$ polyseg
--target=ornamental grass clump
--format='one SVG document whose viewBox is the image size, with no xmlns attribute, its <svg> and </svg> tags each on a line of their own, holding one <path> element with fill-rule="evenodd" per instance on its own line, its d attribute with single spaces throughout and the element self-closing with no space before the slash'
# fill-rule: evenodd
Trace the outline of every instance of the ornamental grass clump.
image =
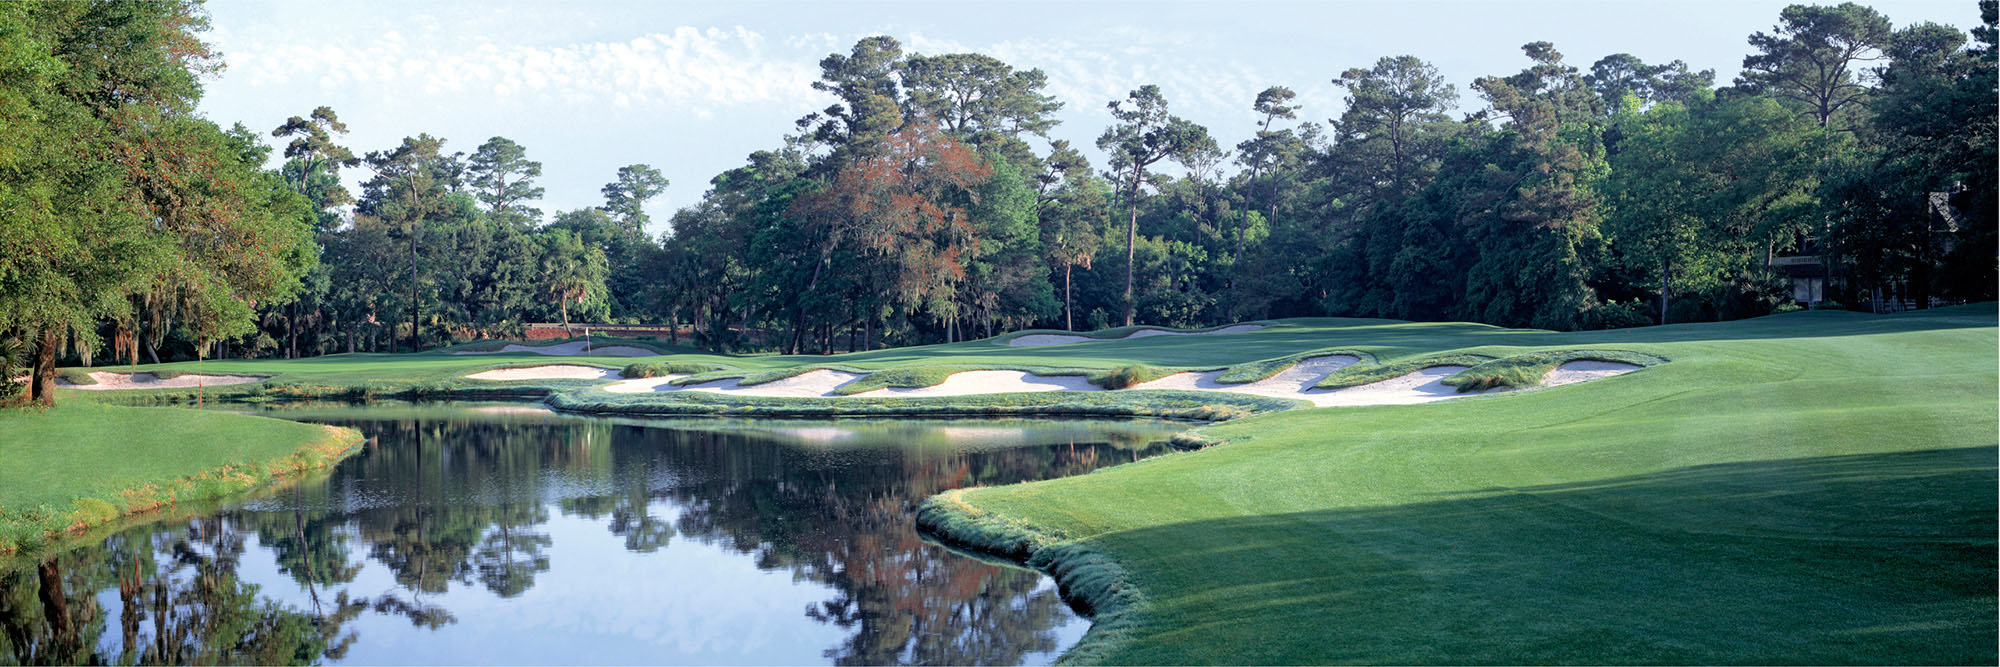
<svg viewBox="0 0 2000 667">
<path fill-rule="evenodd" d="M 1115 390 L 1128 388 L 1174 374 L 1176 369 L 1162 368 L 1146 364 L 1132 364 L 1112 369 L 1099 377 L 1099 384 L 1107 389 Z"/>
</svg>

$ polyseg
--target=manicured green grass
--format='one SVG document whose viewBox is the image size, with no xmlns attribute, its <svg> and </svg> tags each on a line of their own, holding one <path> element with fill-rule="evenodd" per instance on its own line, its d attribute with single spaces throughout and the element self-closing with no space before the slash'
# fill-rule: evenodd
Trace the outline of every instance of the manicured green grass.
<svg viewBox="0 0 2000 667">
<path fill-rule="evenodd" d="M 1996 660 L 1996 362 L 1995 310 L 1989 304 L 1889 317 L 1815 311 L 1727 323 L 1562 334 L 1459 325 L 1374 324 L 1309 334 L 1298 320 L 1242 337 L 1310 335 L 1318 347 L 1351 344 L 1392 362 L 1443 348 L 1495 358 L 1536 351 L 1522 346 L 1623 350 L 1672 360 L 1638 373 L 1549 390 L 1439 404 L 1285 411 L 1226 422 L 1199 433 L 1228 444 L 1065 479 L 948 493 L 927 503 L 919 521 L 950 540 L 1028 559 L 1097 610 L 1096 624 L 1069 660 L 1116 663 L 1992 663 Z M 1166 345 L 1194 344 L 1202 337 L 1157 337 Z"/>
<path fill-rule="evenodd" d="M 214 498 L 332 464 L 358 444 L 361 436 L 353 430 L 228 413 L 171 408 L 122 407 L 70 401 L 52 409 L 22 408 L 0 409 L 0 517 L 0 555 L 36 549 L 58 534 L 80 531 L 127 514 L 147 511 L 171 503 Z"/>
</svg>

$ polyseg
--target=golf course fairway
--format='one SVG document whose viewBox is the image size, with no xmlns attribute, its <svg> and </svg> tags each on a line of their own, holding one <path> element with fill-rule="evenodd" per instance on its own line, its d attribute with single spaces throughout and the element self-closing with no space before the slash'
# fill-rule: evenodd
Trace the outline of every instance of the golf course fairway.
<svg viewBox="0 0 2000 667">
<path fill-rule="evenodd" d="M 1292 410 L 1208 426 L 1201 434 L 1226 444 L 1064 479 L 951 492 L 930 499 L 919 522 L 948 541 L 1020 558 L 1051 572 L 1097 615 L 1092 633 L 1064 659 L 1092 663 L 1526 663 L 1993 663 L 1995 659 L 1996 340 L 1992 305 L 1888 316 L 1806 313 L 1731 322 L 1568 334 L 1575 341 L 1646 340 L 1628 348 L 1672 360 L 1642 372 L 1570 387 L 1425 405 Z"/>
</svg>

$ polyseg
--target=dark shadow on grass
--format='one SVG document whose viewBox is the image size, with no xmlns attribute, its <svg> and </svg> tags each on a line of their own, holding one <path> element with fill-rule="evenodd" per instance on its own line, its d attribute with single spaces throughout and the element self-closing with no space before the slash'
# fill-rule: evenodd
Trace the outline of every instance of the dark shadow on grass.
<svg viewBox="0 0 2000 667">
<path fill-rule="evenodd" d="M 1411 505 L 1198 522 L 1107 535 L 1094 539 L 1136 574 L 1155 604 L 1154 613 L 1113 661 L 1124 663 L 1373 663 L 1994 664 L 1996 657 L 1996 449 L 1988 446 L 1901 453 L 1710 465 L 1588 483 L 1497 489 Z"/>
</svg>

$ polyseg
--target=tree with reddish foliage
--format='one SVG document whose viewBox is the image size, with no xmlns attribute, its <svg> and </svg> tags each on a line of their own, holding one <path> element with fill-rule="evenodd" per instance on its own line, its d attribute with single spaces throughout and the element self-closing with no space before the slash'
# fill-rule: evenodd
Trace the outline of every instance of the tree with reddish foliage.
<svg viewBox="0 0 2000 667">
<path fill-rule="evenodd" d="M 831 267 L 836 250 L 848 247 L 882 266 L 880 295 L 907 312 L 927 311 L 953 332 L 958 327 L 956 291 L 967 275 L 967 263 L 979 244 L 970 210 L 976 189 L 993 174 L 981 156 L 928 121 L 919 121 L 887 134 L 877 150 L 868 151 L 869 157 L 851 162 L 834 175 L 828 188 L 794 202 L 793 214 L 810 228 L 819 248 L 818 261 L 803 291 L 811 295 L 819 286 L 827 271 L 862 267 Z M 803 331 L 803 299 L 794 314 L 794 348 Z"/>
</svg>

